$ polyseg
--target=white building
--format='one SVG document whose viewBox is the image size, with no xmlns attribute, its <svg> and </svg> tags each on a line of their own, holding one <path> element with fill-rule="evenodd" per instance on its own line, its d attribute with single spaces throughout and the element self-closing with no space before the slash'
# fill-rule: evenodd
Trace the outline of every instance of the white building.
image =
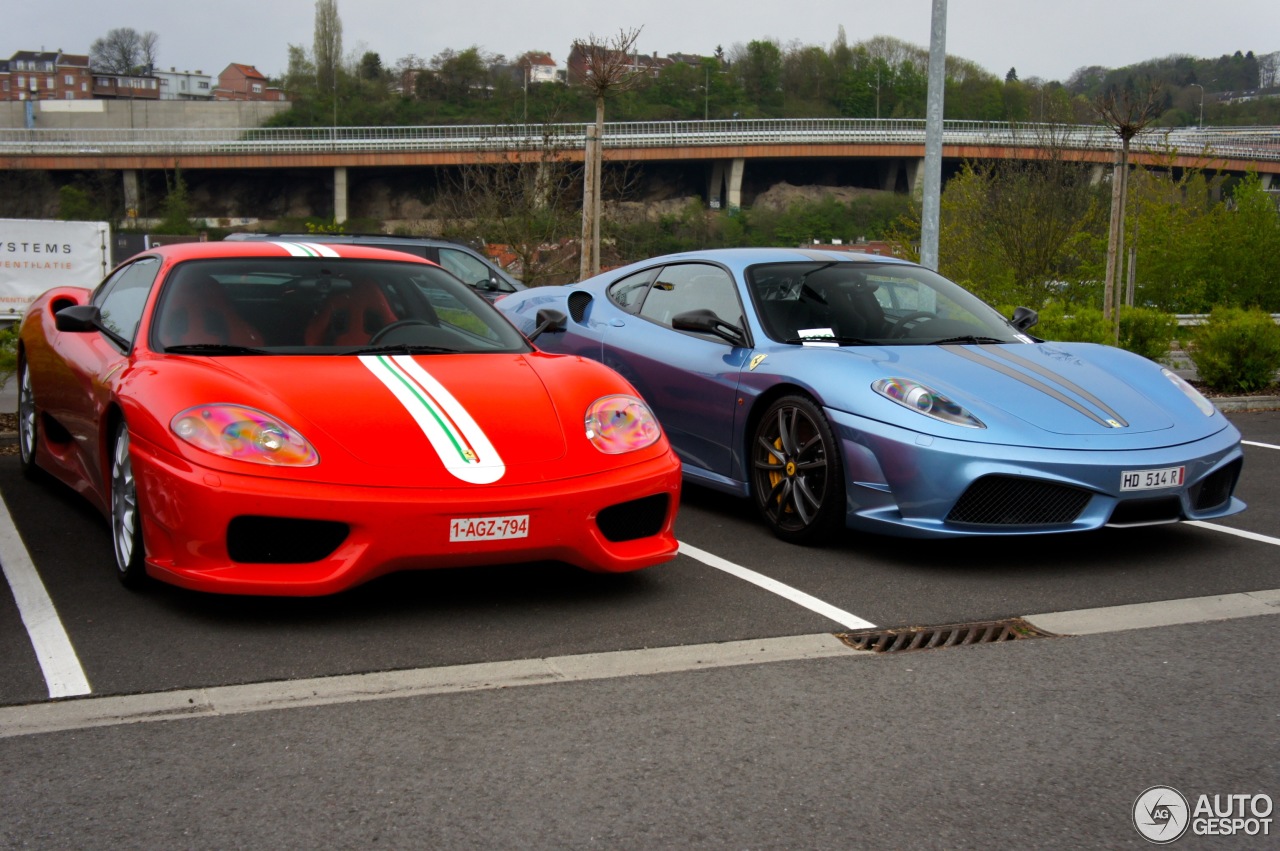
<svg viewBox="0 0 1280 851">
<path fill-rule="evenodd" d="M 212 76 L 198 70 L 194 72 L 187 71 L 177 72 L 173 67 L 166 71 L 156 70 L 152 73 L 160 80 L 160 100 L 184 100 L 205 101 L 212 100 L 215 86 Z"/>
</svg>

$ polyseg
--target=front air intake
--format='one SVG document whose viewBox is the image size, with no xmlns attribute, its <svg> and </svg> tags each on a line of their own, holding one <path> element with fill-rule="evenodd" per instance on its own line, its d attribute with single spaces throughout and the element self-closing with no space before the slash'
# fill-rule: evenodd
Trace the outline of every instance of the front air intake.
<svg viewBox="0 0 1280 851">
<path fill-rule="evenodd" d="M 600 511 L 596 520 L 597 526 L 606 539 L 614 543 L 655 536 L 662 530 L 668 511 L 669 497 L 666 493 L 651 496 L 614 505 Z"/>
<path fill-rule="evenodd" d="M 582 290 L 578 290 L 570 293 L 567 298 L 567 304 L 570 315 L 575 322 L 582 323 L 585 317 L 587 309 L 593 299 L 592 295 L 588 292 Z"/>
<path fill-rule="evenodd" d="M 1086 507 L 1092 496 L 1090 492 L 1074 487 L 1030 479 L 1005 476 L 986 476 L 972 483 L 954 506 L 946 518 L 949 523 L 990 526 L 1033 526 L 1064 525 L 1072 523 Z"/>
<path fill-rule="evenodd" d="M 291 564 L 315 562 L 328 557 L 347 537 L 350 528 L 345 523 L 304 519 L 261 516 L 239 516 L 232 519 L 227 529 L 227 550 L 231 561 L 243 563 L 272 563 Z"/>
</svg>

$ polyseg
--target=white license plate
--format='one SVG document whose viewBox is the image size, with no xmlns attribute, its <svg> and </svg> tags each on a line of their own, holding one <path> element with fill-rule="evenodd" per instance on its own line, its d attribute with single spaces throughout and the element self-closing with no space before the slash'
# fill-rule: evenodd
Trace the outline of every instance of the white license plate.
<svg viewBox="0 0 1280 851">
<path fill-rule="evenodd" d="M 1185 466 L 1178 466 L 1169 468 L 1133 471 L 1122 471 L 1121 476 L 1121 491 L 1131 491 L 1150 490 L 1177 487 L 1183 484 L 1185 479 Z"/>
<path fill-rule="evenodd" d="M 450 542 L 466 542 L 488 540 L 502 540 L 528 537 L 529 515 L 517 515 L 500 517 L 459 518 L 450 520 Z"/>
</svg>

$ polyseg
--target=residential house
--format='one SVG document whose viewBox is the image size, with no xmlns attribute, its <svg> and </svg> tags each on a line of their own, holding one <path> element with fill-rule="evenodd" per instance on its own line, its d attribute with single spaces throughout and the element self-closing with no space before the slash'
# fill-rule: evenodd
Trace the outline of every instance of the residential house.
<svg viewBox="0 0 1280 851">
<path fill-rule="evenodd" d="M 214 91 L 214 100 L 251 101 L 285 101 L 289 98 L 281 89 L 270 85 L 266 77 L 253 66 L 236 63 L 232 63 L 219 74 L 218 84 Z"/>
<path fill-rule="evenodd" d="M 154 75 L 159 79 L 160 100 L 211 101 L 214 97 L 214 82 L 211 75 L 204 74 L 201 70 L 177 72 L 172 66 L 168 71 L 154 71 Z"/>
<path fill-rule="evenodd" d="M 93 97 L 88 55 L 67 54 L 60 51 L 19 51 L 7 60 L 0 60 L 0 101 L 89 99 Z"/>
<path fill-rule="evenodd" d="M 159 79 L 151 74 L 125 74 L 98 72 L 92 73 L 92 97 L 100 99 L 155 100 L 160 98 Z"/>
<path fill-rule="evenodd" d="M 524 81 L 529 84 L 536 84 L 554 82 L 560 79 L 557 63 L 547 52 L 527 52 L 517 61 L 517 65 L 521 70 L 521 75 Z"/>
</svg>

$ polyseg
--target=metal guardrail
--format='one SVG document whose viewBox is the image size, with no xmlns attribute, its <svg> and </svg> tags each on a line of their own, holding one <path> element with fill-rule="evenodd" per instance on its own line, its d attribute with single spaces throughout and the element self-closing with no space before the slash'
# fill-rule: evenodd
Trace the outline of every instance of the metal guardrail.
<svg viewBox="0 0 1280 851">
<path fill-rule="evenodd" d="M 1176 316 L 1179 326 L 1197 326 L 1207 323 L 1209 316 L 1208 314 L 1180 314 Z M 1270 315 L 1273 321 L 1280 325 L 1280 314 L 1274 313 Z"/>
<path fill-rule="evenodd" d="M 309 153 L 506 151 L 547 147 L 578 148 L 584 144 L 586 124 L 557 124 L 549 125 L 476 125 L 388 127 L 123 129 L 0 129 L 0 156 L 59 155 L 74 156 Z M 924 119 L 773 119 L 607 123 L 603 139 L 606 148 L 641 147 L 649 148 L 773 144 L 924 144 Z M 1107 128 L 1094 125 L 1017 125 L 1001 122 L 944 121 L 943 144 L 1118 151 L 1121 141 Z M 1280 128 L 1165 128 L 1142 134 L 1131 143 L 1132 150 L 1280 162 Z"/>
</svg>

